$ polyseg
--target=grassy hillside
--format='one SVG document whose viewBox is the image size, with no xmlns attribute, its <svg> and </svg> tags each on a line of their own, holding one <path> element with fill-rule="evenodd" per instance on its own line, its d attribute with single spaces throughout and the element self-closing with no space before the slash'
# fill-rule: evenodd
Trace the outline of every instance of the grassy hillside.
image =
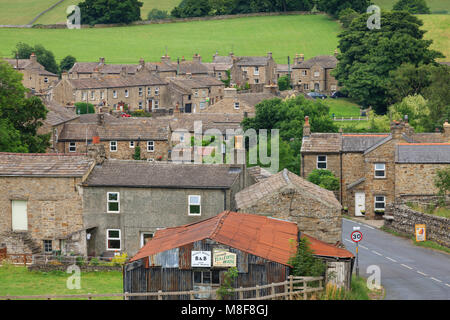
<svg viewBox="0 0 450 320">
<path fill-rule="evenodd" d="M 424 23 L 423 29 L 429 31 L 425 34 L 424 38 L 433 40 L 432 48 L 441 52 L 447 57 L 439 60 L 444 61 L 450 61 L 450 15 L 448 14 L 446 15 L 420 15 L 419 17 Z"/>
<path fill-rule="evenodd" d="M 316 55 L 333 54 L 338 42 L 337 35 L 341 28 L 336 22 L 323 15 L 306 15 L 304 16 L 289 16 L 255 17 L 236 19 L 167 24 L 110 28 L 91 28 L 78 30 L 58 29 L 0 29 L 0 56 L 6 57 L 11 55 L 11 51 L 19 41 L 31 44 L 41 43 L 47 48 L 53 51 L 58 61 L 68 54 L 75 56 L 78 61 L 97 61 L 100 56 L 105 57 L 108 63 L 137 63 L 142 56 L 147 61 L 159 61 L 167 45 L 169 54 L 174 59 L 184 56 L 189 60 L 195 52 L 202 56 L 204 61 L 211 61 L 216 49 L 220 54 L 227 55 L 232 49 L 236 55 L 264 55 L 271 50 L 275 60 L 279 63 L 286 63 L 287 55 L 293 56 L 297 53 L 303 53 L 306 59 Z"/>
<path fill-rule="evenodd" d="M 443 11 L 446 11 L 450 13 L 450 1 L 448 0 L 426 0 L 427 4 L 433 14 L 434 12 L 439 13 L 443 13 Z M 387 10 L 391 10 L 393 6 L 397 1 L 398 0 L 373 0 L 373 3 L 379 6 L 383 9 Z"/>
<path fill-rule="evenodd" d="M 0 0 L 0 24 L 26 24 L 30 22 L 41 12 L 45 10 L 58 1 L 56 0 Z"/>
<path fill-rule="evenodd" d="M 40 17 L 36 23 L 43 24 L 51 24 L 63 22 L 66 20 L 66 16 L 65 11 L 68 6 L 82 2 L 79 0 L 65 0 L 62 4 Z M 144 3 L 141 9 L 141 15 L 142 19 L 146 20 L 149 12 L 154 8 L 169 11 L 178 4 L 182 0 L 139 0 Z"/>
</svg>

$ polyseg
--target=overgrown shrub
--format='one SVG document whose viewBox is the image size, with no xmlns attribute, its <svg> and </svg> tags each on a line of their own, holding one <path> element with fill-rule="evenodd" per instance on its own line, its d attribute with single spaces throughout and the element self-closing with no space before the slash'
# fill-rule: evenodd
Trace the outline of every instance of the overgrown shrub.
<svg viewBox="0 0 450 320">
<path fill-rule="evenodd" d="M 334 176 L 334 175 L 331 171 L 323 169 L 314 169 L 309 175 L 307 179 L 311 182 L 318 185 L 323 188 L 327 189 L 328 190 L 335 191 L 339 190 L 340 186 L 340 182 L 338 178 Z"/>
</svg>

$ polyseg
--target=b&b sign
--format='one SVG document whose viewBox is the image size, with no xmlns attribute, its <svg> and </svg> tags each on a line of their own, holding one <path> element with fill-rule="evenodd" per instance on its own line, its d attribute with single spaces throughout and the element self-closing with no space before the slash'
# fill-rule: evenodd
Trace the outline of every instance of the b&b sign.
<svg viewBox="0 0 450 320">
<path fill-rule="evenodd" d="M 211 267 L 211 252 L 209 251 L 192 251 L 191 254 L 191 266 L 194 267 Z"/>
</svg>

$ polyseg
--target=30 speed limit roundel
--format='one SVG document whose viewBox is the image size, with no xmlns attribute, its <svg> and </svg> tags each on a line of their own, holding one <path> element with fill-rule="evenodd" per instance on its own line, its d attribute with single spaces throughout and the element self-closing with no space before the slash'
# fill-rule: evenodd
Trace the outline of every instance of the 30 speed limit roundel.
<svg viewBox="0 0 450 320">
<path fill-rule="evenodd" d="M 361 232 L 359 231 L 353 231 L 351 234 L 351 240 L 354 242 L 360 242 L 362 240 L 363 236 Z"/>
</svg>

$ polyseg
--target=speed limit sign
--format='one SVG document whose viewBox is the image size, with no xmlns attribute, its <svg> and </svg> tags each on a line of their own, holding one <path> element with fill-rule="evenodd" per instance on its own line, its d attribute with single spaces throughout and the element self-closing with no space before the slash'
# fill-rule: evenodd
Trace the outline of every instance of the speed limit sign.
<svg viewBox="0 0 450 320">
<path fill-rule="evenodd" d="M 356 243 L 361 241 L 363 237 L 362 233 L 359 231 L 353 231 L 351 234 L 351 240 Z"/>
</svg>

